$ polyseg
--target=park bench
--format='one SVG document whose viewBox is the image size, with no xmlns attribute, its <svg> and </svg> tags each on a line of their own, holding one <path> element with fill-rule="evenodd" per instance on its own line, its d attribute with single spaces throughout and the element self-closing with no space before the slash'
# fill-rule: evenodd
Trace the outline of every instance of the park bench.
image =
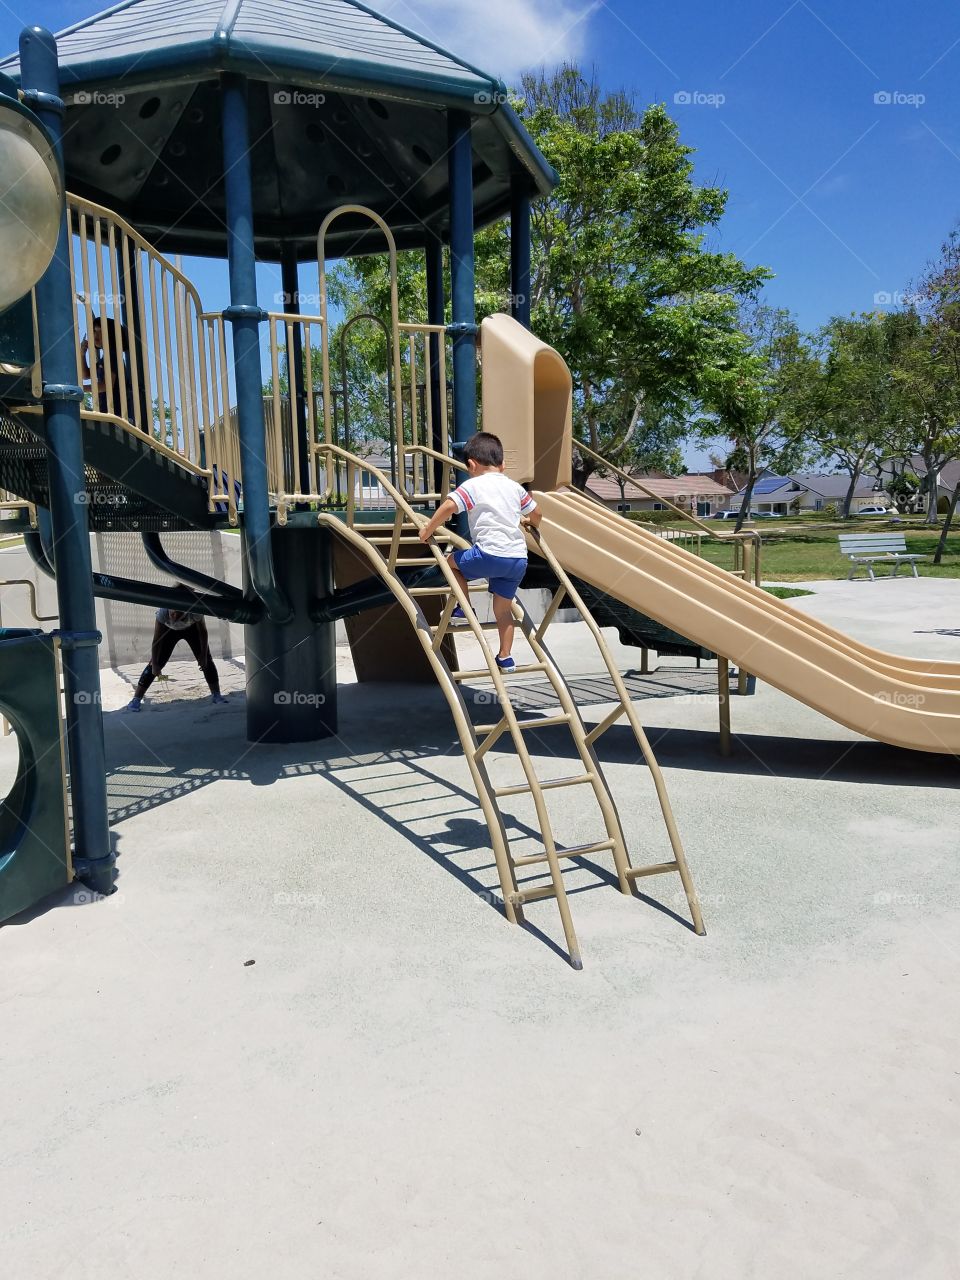
<svg viewBox="0 0 960 1280">
<path fill-rule="evenodd" d="M 915 563 L 928 557 L 907 552 L 904 533 L 859 533 L 855 534 L 839 534 L 840 553 L 851 561 L 847 580 L 853 579 L 859 567 L 864 565 L 871 581 L 875 580 L 874 563 L 891 564 L 891 577 L 897 576 L 900 564 L 909 563 L 914 577 L 919 577 Z"/>
</svg>

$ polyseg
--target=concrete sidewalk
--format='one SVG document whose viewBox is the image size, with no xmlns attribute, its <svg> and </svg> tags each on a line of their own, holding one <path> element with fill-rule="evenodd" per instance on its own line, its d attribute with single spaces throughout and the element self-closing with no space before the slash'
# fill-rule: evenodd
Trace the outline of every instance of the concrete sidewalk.
<svg viewBox="0 0 960 1280">
<path fill-rule="evenodd" d="M 862 739 L 767 687 L 733 703 L 734 757 L 718 757 L 715 668 L 673 659 L 630 683 L 662 764 L 703 902 L 708 937 L 690 932 L 677 877 L 646 879 L 642 901 L 622 897 L 604 860 L 568 872 L 585 971 L 567 968 L 555 904 L 531 905 L 527 930 L 508 926 L 491 903 L 497 885 L 486 835 L 444 702 L 434 689 L 355 685 L 343 648 L 340 737 L 303 747 L 258 747 L 245 742 L 240 664 L 222 666 L 227 706 L 210 706 L 195 666 L 177 662 L 139 717 L 120 713 L 134 669 L 104 678 L 111 803 L 119 862 L 118 893 L 96 904 L 80 888 L 0 931 L 7 1121 L 0 1167 L 4 1262 L 11 1273 L 39 1277 L 423 1278 L 749 1277 L 942 1280 L 960 1274 L 955 1199 L 960 1172 L 955 991 L 960 978 L 956 760 L 903 753 Z M 817 583 L 795 606 L 896 653 L 960 659 L 960 581 Z M 636 860 L 668 856 L 651 782 L 624 730 L 613 729 L 599 746 Z M 588 720 L 604 715 L 605 678 L 579 623 L 551 631 L 552 646 L 584 700 Z M 559 837 L 568 844 L 597 837 L 594 813 L 572 792 L 554 792 Z M 570 771 L 562 735 L 546 729 L 535 742 L 548 770 Z M 497 783 L 515 780 L 517 764 L 506 750 L 490 764 Z M 515 828 L 530 827 L 529 801 L 510 801 Z M 638 652 L 617 648 L 623 670 L 637 671 Z M 543 686 L 529 679 L 523 695 L 536 706 Z M 12 750 L 0 740 L 0 777 Z"/>
</svg>

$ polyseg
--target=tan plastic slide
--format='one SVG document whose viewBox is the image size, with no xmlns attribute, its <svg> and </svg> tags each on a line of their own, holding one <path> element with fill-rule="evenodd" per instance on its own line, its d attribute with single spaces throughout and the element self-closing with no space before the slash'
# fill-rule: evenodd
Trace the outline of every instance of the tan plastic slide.
<svg viewBox="0 0 960 1280">
<path fill-rule="evenodd" d="M 695 642 L 731 660 L 763 680 L 858 733 L 898 746 L 940 753 L 960 753 L 960 664 L 910 659 L 870 648 L 802 613 L 769 594 L 611 512 L 576 490 L 534 493 L 544 513 L 542 531 L 553 553 L 569 572 Z"/>
<path fill-rule="evenodd" d="M 562 356 L 505 314 L 487 317 L 481 325 L 484 427 L 503 438 L 508 474 L 521 483 L 530 484 L 544 514 L 542 529 L 548 546 L 567 571 L 855 731 L 893 745 L 940 753 L 960 754 L 960 663 L 911 659 L 876 650 L 804 614 L 766 592 L 612 512 L 571 486 L 573 380 Z"/>
</svg>

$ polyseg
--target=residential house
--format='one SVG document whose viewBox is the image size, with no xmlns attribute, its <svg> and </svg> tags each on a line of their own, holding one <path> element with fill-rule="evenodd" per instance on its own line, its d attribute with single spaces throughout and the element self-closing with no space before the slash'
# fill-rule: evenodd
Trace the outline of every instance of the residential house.
<svg viewBox="0 0 960 1280">
<path fill-rule="evenodd" d="M 645 474 L 635 476 L 636 483 L 625 482 L 622 489 L 618 478 L 594 473 L 588 479 L 586 489 L 614 511 L 668 511 L 671 505 L 698 517 L 706 517 L 726 508 L 734 493 L 731 487 L 718 483 L 711 475 L 689 474 L 677 477 L 669 477 L 662 474 Z"/>
<path fill-rule="evenodd" d="M 808 473 L 781 476 L 765 473 L 758 478 L 751 499 L 751 509 L 781 515 L 789 515 L 821 511 L 831 505 L 842 506 L 850 481 L 846 474 L 823 475 Z M 858 481 L 851 504 L 851 514 L 856 514 L 863 506 L 892 505 L 891 498 L 879 488 L 879 478 L 873 475 L 863 475 Z M 742 500 L 743 487 L 730 502 L 729 509 L 736 510 Z"/>
<path fill-rule="evenodd" d="M 944 512 L 960 479 L 960 459 L 954 459 L 944 465 L 939 471 L 937 477 L 937 503 L 939 511 Z M 922 480 L 926 474 L 926 468 L 923 459 L 920 455 L 915 455 L 908 460 L 907 468 Z M 907 503 L 907 510 L 922 511 L 926 509 L 926 494 L 919 493 Z M 893 462 L 885 462 L 881 467 L 881 474 L 886 481 L 903 469 L 898 459 L 898 465 L 894 466 Z"/>
</svg>

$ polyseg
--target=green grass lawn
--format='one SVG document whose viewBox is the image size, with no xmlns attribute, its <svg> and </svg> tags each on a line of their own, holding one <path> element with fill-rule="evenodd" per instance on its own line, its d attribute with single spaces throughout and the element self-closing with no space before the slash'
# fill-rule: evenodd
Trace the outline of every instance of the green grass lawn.
<svg viewBox="0 0 960 1280">
<path fill-rule="evenodd" d="M 832 525 L 794 523 L 779 525 L 772 521 L 762 529 L 762 574 L 764 581 L 784 582 L 823 579 L 845 579 L 849 570 L 849 562 L 839 554 L 838 532 L 904 533 L 908 553 L 933 555 L 939 539 L 939 529 L 906 522 L 899 526 L 892 526 L 884 521 L 863 521 Z M 938 566 L 923 561 L 917 566 L 921 577 L 960 578 L 960 531 L 951 531 L 942 563 Z M 731 565 L 732 551 L 706 536 L 703 540 L 703 555 L 712 562 L 727 568 Z M 878 566 L 875 571 L 879 574 L 890 573 L 886 567 Z M 909 574 L 909 566 L 902 566 L 899 575 Z"/>
</svg>

